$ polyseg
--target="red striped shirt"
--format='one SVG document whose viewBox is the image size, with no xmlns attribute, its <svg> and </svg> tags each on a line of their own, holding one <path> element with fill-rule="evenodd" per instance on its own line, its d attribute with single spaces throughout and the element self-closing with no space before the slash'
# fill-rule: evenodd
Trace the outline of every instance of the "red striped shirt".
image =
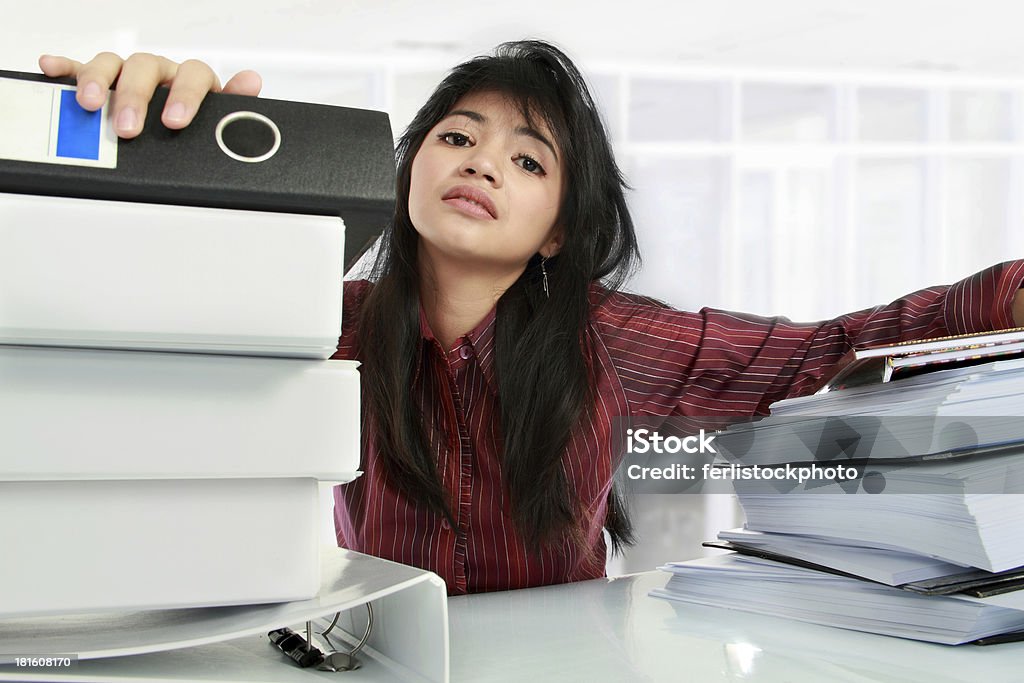
<svg viewBox="0 0 1024 683">
<path fill-rule="evenodd" d="M 771 402 L 806 392 L 853 344 L 883 343 L 1012 327 L 1012 298 L 1024 279 L 1024 262 L 1007 262 L 951 286 L 925 289 L 889 304 L 812 325 L 704 308 L 698 313 L 677 311 L 644 297 L 615 292 L 604 298 L 596 286 L 588 329 L 598 386 L 596 410 L 573 430 L 562 464 L 585 510 L 588 545 L 583 551 L 569 542 L 537 554 L 528 552 L 513 524 L 509 502 L 499 471 L 500 417 L 494 373 L 494 311 L 447 350 L 441 347 L 421 315 L 424 344 L 421 365 L 411 391 L 423 409 L 439 475 L 453 502 L 457 527 L 407 499 L 387 484 L 379 465 L 373 434 L 364 434 L 363 477 L 335 489 L 335 520 L 339 546 L 434 571 L 446 581 L 450 594 L 510 589 L 604 577 L 605 545 L 602 531 L 617 453 L 612 448 L 612 420 L 618 416 L 743 416 L 766 413 Z M 359 360 L 354 324 L 370 282 L 345 283 L 345 323 L 335 358 Z"/>
</svg>

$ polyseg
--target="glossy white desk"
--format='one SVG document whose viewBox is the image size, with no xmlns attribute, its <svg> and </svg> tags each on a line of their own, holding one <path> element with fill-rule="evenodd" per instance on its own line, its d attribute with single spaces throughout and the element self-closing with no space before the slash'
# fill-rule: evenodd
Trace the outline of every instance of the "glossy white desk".
<svg viewBox="0 0 1024 683">
<path fill-rule="evenodd" d="M 610 682 L 679 681 L 843 682 L 896 681 L 996 683 L 1024 681 L 1024 642 L 990 646 L 943 646 L 853 632 L 746 613 L 665 601 L 646 596 L 650 589 L 664 586 L 670 576 L 662 572 L 650 572 L 620 578 L 514 592 L 449 598 L 452 681 L 606 681 Z"/>
<path fill-rule="evenodd" d="M 651 572 L 632 576 L 536 589 L 451 598 L 448 602 L 451 656 L 450 680 L 456 682 L 640 682 L 644 681 L 745 682 L 892 682 L 896 681 L 998 683 L 1024 680 L 1024 642 L 985 647 L 971 646 L 949 647 L 857 633 L 733 611 L 673 603 L 648 597 L 646 592 L 667 582 L 668 574 Z M 333 674 L 301 670 L 286 663 L 267 643 L 265 636 L 252 636 L 235 641 L 158 654 L 81 662 L 70 681 L 253 681 L 281 683 L 322 680 L 350 682 L 409 680 L 371 660 L 359 671 Z"/>
</svg>

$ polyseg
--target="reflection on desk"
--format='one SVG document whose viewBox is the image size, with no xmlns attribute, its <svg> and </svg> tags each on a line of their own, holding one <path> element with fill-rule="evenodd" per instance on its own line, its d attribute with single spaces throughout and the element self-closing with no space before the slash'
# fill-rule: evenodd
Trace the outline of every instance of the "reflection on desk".
<svg viewBox="0 0 1024 683">
<path fill-rule="evenodd" d="M 990 646 L 944 646 L 854 632 L 711 607 L 670 603 L 647 596 L 651 588 L 664 587 L 670 576 L 656 571 L 631 576 L 509 592 L 453 597 L 448 600 L 451 658 L 450 680 L 454 683 L 514 682 L 519 683 L 638 683 L 646 681 L 808 683 L 856 682 L 1001 683 L 1023 680 L 1024 642 Z M 81 662 L 64 680 L 97 682 L 240 681 L 270 683 L 330 681 L 341 683 L 372 683 L 405 680 L 379 661 L 366 659 L 361 670 L 337 674 L 301 670 L 288 664 L 260 634 L 225 642 L 167 652 Z M 23 680 L 15 677 L 0 672 L 0 680 Z M 54 680 L 42 674 L 35 680 Z M 430 627 L 419 621 L 420 630 Z"/>
<path fill-rule="evenodd" d="M 449 598 L 452 681 L 699 681 L 849 681 L 920 682 L 936 683 L 976 681 L 1001 682 L 1023 680 L 1024 643 L 952 647 L 872 635 L 729 610 L 667 602 L 647 596 L 651 589 L 664 587 L 670 577 L 662 572 L 648 572 L 624 577 L 518 591 Z"/>
</svg>

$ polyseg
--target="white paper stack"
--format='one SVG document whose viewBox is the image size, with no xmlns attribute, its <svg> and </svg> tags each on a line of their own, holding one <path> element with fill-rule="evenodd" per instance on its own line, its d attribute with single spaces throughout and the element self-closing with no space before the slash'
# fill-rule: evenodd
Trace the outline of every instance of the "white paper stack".
<svg viewBox="0 0 1024 683">
<path fill-rule="evenodd" d="M 740 553 L 664 566 L 674 576 L 658 597 L 760 612 L 853 629 L 944 643 L 959 643 L 1024 630 L 1024 568 L 1024 402 L 1024 360 L 1009 360 L 921 375 L 895 382 L 779 402 L 767 419 L 732 431 L 733 443 L 741 445 L 723 459 L 753 470 L 786 465 L 856 468 L 864 478 L 796 481 L 767 477 L 733 478 L 733 484 L 746 516 L 745 528 L 719 533 L 719 542 L 708 545 L 733 549 Z M 729 431 L 722 440 L 728 450 Z"/>
<path fill-rule="evenodd" d="M 895 586 L 963 573 L 966 567 L 934 558 L 905 552 L 894 546 L 874 548 L 855 545 L 824 537 L 791 535 L 778 533 L 765 533 L 742 528 L 719 532 L 718 537 L 720 541 L 753 548 L 861 577 L 874 582 Z"/>
<path fill-rule="evenodd" d="M 1007 456 L 991 455 L 983 458 L 920 463 L 907 467 L 884 466 L 872 467 L 870 471 L 885 476 L 886 488 L 900 493 L 845 493 L 841 484 L 801 485 L 784 494 L 761 482 L 736 481 L 734 485 L 747 518 L 746 527 L 758 531 L 826 537 L 868 547 L 896 547 L 912 553 L 934 557 L 948 562 L 998 572 L 1024 565 L 1024 543 L 1020 531 L 1024 526 L 1024 496 L 1019 478 L 1024 469 L 1024 452 Z"/>
<path fill-rule="evenodd" d="M 1019 591 L 983 598 L 965 595 L 927 596 L 882 585 L 753 557 L 732 554 L 663 566 L 673 575 L 664 590 L 654 590 L 651 595 L 667 599 L 785 617 L 803 621 L 867 632 L 946 644 L 958 644 L 1024 629 L 1024 592 Z"/>
<path fill-rule="evenodd" d="M 806 461 L 822 461 L 827 458 L 888 459 L 952 453 L 1020 444 L 1024 439 L 1024 358 L 930 373 L 887 384 L 865 386 L 780 401 L 771 406 L 771 416 L 753 423 L 736 425 L 718 438 L 726 461 L 737 461 L 747 465 L 767 465 Z M 828 445 L 836 449 L 833 453 L 821 452 Z"/>
<path fill-rule="evenodd" d="M 796 462 L 824 467 L 849 464 L 885 484 L 877 495 L 866 493 L 860 482 L 814 480 L 802 483 L 747 479 L 733 481 L 751 531 L 814 536 L 867 547 L 896 548 L 955 564 L 997 572 L 1024 565 L 1024 543 L 1018 531 L 1024 521 L 1024 360 L 1012 360 L 931 373 L 895 382 L 782 401 L 772 406 L 772 416 L 745 428 L 755 436 L 738 460 L 744 465 L 769 466 Z"/>
<path fill-rule="evenodd" d="M 319 481 L 344 482 L 359 475 L 359 381 L 355 363 L 330 360 L 340 332 L 344 228 L 339 218 L 0 194 L 0 512 L 0 545 L 6 552 L 0 567 L 0 617 L 79 612 L 262 603 L 313 598 L 319 589 Z"/>
</svg>

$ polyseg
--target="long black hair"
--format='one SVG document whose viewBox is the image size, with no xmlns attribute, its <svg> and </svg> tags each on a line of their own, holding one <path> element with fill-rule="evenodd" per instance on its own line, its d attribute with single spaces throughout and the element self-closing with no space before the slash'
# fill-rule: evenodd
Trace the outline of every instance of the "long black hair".
<svg viewBox="0 0 1024 683">
<path fill-rule="evenodd" d="M 397 146 L 397 199 L 394 219 L 382 237 L 373 276 L 377 283 L 364 302 L 359 330 L 369 427 L 374 430 L 389 480 L 412 499 L 453 521 L 449 503 L 431 458 L 421 411 L 410 391 L 421 350 L 417 257 L 418 235 L 410 219 L 408 204 L 413 160 L 429 131 L 468 93 L 498 92 L 517 103 L 526 122 L 542 120 L 555 138 L 562 160 L 565 182 L 557 222 L 563 233 L 562 249 L 543 264 L 548 278 L 548 294 L 544 290 L 540 256 L 533 257 L 520 277 L 498 300 L 495 336 L 495 365 L 503 437 L 502 470 L 516 529 L 533 549 L 566 537 L 580 540 L 583 529 L 576 491 L 563 470 L 562 458 L 574 426 L 594 407 L 587 324 L 592 283 L 599 282 L 609 291 L 619 288 L 639 260 L 635 233 L 624 195 L 625 183 L 613 156 L 606 131 L 582 75 L 564 53 L 545 41 L 521 41 L 501 44 L 492 56 L 478 57 L 454 67 L 412 120 Z M 611 492 L 606 523 L 615 551 L 632 541 L 632 527 L 618 493 Z"/>
</svg>

